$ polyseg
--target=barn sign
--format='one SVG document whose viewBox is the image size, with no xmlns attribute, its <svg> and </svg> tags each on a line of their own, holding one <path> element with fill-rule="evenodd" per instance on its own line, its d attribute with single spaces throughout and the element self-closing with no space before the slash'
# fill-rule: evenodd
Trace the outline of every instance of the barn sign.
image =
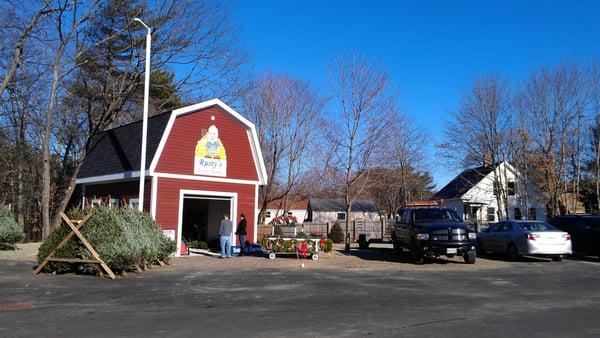
<svg viewBox="0 0 600 338">
<path fill-rule="evenodd" d="M 218 128 L 214 125 L 212 125 L 208 128 L 208 132 L 197 142 L 195 150 L 194 175 L 201 175 L 227 177 L 227 163 L 225 147 L 219 138 Z"/>
</svg>

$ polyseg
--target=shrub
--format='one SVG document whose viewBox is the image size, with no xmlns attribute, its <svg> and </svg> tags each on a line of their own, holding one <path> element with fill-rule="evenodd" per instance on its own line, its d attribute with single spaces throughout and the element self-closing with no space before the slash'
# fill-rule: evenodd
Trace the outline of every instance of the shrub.
<svg viewBox="0 0 600 338">
<path fill-rule="evenodd" d="M 330 230 L 330 232 L 328 236 L 334 243 L 340 243 L 344 242 L 344 233 L 339 223 L 337 222 L 336 221 Z"/>
<path fill-rule="evenodd" d="M 296 235 L 297 238 L 301 238 L 308 239 L 309 237 L 309 235 L 304 232 L 300 231 L 302 232 L 298 232 Z"/>
<path fill-rule="evenodd" d="M 12 247 L 16 243 L 22 240 L 24 236 L 22 231 L 16 222 L 14 217 L 12 213 L 6 205 L 0 205 L 0 249 Z"/>
<path fill-rule="evenodd" d="M 201 241 L 193 240 L 195 241 L 190 242 L 190 248 L 201 249 L 208 249 L 208 243 Z"/>
<path fill-rule="evenodd" d="M 85 215 L 81 209 L 82 208 L 76 207 L 74 207 L 70 209 L 65 213 L 68 217 L 69 218 L 73 220 L 79 220 L 83 219 Z"/>
<path fill-rule="evenodd" d="M 154 263 L 160 260 L 167 260 L 171 253 L 175 251 L 175 243 L 164 237 L 159 227 L 148 215 L 131 208 L 116 208 L 100 207 L 94 209 L 93 214 L 82 228 L 81 231 L 108 266 L 116 273 L 127 270 L 135 264 Z M 48 238 L 41 246 L 38 253 L 38 262 L 42 261 L 60 242 L 70 230 L 65 224 L 52 232 Z M 56 253 L 57 257 L 91 259 L 92 255 L 88 252 L 80 241 L 74 238 Z M 98 265 L 86 264 L 76 266 L 69 264 L 52 262 L 45 266 L 45 271 L 68 272 L 73 270 L 85 273 L 98 271 Z"/>
</svg>

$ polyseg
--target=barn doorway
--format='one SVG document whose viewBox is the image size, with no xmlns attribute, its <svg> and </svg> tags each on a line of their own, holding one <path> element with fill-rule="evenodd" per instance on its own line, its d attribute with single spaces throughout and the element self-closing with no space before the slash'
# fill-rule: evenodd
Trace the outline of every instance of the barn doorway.
<svg viewBox="0 0 600 338">
<path fill-rule="evenodd" d="M 211 250 L 219 250 L 219 237 L 220 223 L 225 213 L 232 215 L 232 199 L 229 197 L 203 196 L 191 195 L 184 195 L 183 201 L 181 238 L 189 243 L 192 241 L 206 242 Z"/>
</svg>

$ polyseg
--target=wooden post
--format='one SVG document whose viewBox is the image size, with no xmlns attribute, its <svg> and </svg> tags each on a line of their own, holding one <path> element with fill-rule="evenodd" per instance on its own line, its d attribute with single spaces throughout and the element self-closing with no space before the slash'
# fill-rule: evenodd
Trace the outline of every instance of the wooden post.
<svg viewBox="0 0 600 338">
<path fill-rule="evenodd" d="M 327 235 L 329 234 L 330 230 L 330 224 L 328 221 L 326 224 Z"/>
<path fill-rule="evenodd" d="M 54 261 L 72 263 L 80 263 L 99 264 L 106 274 L 112 279 L 116 279 L 115 275 L 105 262 L 101 259 L 99 255 L 79 230 L 89 219 L 91 216 L 91 212 L 82 220 L 77 222 L 77 226 L 61 211 L 60 216 L 69 227 L 71 231 L 47 257 L 43 261 L 34 271 L 32 275 L 37 275 L 50 261 Z M 92 260 L 70 258 L 60 258 L 54 257 L 55 252 L 64 246 L 74 235 L 77 236 L 81 242 L 92 255 L 96 259 Z"/>
<path fill-rule="evenodd" d="M 356 241 L 356 221 L 354 218 L 353 223 L 353 230 L 352 228 L 353 234 L 353 238 L 352 240 L 353 242 Z"/>
</svg>

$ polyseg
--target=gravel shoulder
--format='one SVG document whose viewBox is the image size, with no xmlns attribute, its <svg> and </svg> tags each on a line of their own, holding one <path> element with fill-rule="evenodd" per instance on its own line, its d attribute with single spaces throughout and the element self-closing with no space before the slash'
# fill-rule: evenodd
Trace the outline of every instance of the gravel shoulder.
<svg viewBox="0 0 600 338">
<path fill-rule="evenodd" d="M 0 260 L 28 261 L 36 261 L 36 257 L 39 248 L 42 243 L 20 243 L 16 245 L 16 249 L 12 250 L 0 250 Z"/>
<path fill-rule="evenodd" d="M 476 264 L 465 264 L 461 257 L 432 259 L 421 265 L 413 265 L 408 254 L 398 254 L 384 244 L 369 250 L 361 250 L 352 247 L 349 254 L 345 254 L 342 246 L 336 246 L 335 250 L 330 253 L 319 253 L 319 259 L 315 261 L 308 259 L 297 259 L 294 254 L 278 254 L 276 259 L 271 260 L 265 255 L 234 257 L 227 259 L 222 259 L 211 256 L 200 255 L 172 258 L 169 265 L 152 269 L 152 271 L 194 270 L 201 269 L 211 270 L 228 269 L 305 269 L 310 270 L 333 269 L 348 269 L 400 271 L 405 270 L 409 271 L 418 270 L 432 271 L 441 270 L 473 271 L 484 269 L 495 269 L 509 267 L 510 263 L 505 261 L 482 258 L 478 258 Z M 30 261 L 35 264 L 37 252 L 41 243 L 24 243 L 17 245 L 17 250 L 0 251 L 0 260 L 15 261 Z"/>
<path fill-rule="evenodd" d="M 226 259 L 200 255 L 177 258 L 172 259 L 166 270 L 179 269 L 314 269 L 352 269 L 375 270 L 462 270 L 471 271 L 485 269 L 495 269 L 509 267 L 510 263 L 505 261 L 492 259 L 478 258 L 476 264 L 465 264 L 462 257 L 431 259 L 422 265 L 411 264 L 409 254 L 398 254 L 389 247 L 381 246 L 376 248 L 368 250 L 351 249 L 349 254 L 344 253 L 343 248 L 338 246 L 332 253 L 319 253 L 319 259 L 315 261 L 308 259 L 297 259 L 294 254 L 278 254 L 276 259 L 270 260 L 264 255 L 237 257 Z"/>
</svg>

